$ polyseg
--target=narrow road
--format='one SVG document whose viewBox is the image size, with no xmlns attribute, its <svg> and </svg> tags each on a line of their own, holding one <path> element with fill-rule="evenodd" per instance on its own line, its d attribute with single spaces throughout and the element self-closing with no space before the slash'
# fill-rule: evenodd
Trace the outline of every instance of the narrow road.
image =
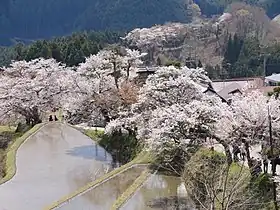
<svg viewBox="0 0 280 210">
<path fill-rule="evenodd" d="M 112 160 L 111 156 L 102 148 L 96 145 L 92 140 L 76 130 L 66 125 L 58 123 L 51 123 L 40 130 L 26 141 L 18 150 L 16 159 L 17 171 L 15 176 L 9 181 L 0 186 L 0 210 L 20 210 L 24 209 L 33 210 L 40 210 L 64 196 L 69 194 L 105 173 L 109 166 Z"/>
<path fill-rule="evenodd" d="M 258 157 L 261 161 L 262 160 L 261 153 L 261 145 L 255 145 L 250 147 L 250 156 L 256 159 L 258 159 Z M 224 149 L 222 145 L 218 143 L 215 143 L 214 145 L 210 143 L 207 143 L 209 144 L 205 145 L 209 147 L 213 145 L 215 150 L 219 152 L 223 152 L 225 155 Z M 280 174 L 280 166 L 277 166 L 276 169 L 276 174 L 279 176 Z M 269 160 L 268 171 L 268 173 L 272 173 L 271 170 L 271 165 Z M 247 161 L 245 161 L 246 163 L 247 166 Z M 280 178 L 279 178 L 279 182 L 280 182 Z M 232 152 L 232 147 L 231 150 Z M 263 166 L 262 169 L 263 171 Z"/>
</svg>

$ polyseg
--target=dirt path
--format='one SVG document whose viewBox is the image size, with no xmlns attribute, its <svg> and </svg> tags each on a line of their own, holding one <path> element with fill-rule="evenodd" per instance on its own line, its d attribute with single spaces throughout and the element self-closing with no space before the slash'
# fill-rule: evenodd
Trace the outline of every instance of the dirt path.
<svg viewBox="0 0 280 210">
<path fill-rule="evenodd" d="M 110 164 L 112 159 L 110 155 L 102 148 L 96 145 L 92 140 L 73 128 L 59 123 L 53 123 L 46 126 L 30 138 L 18 149 L 16 162 L 17 168 L 16 175 L 9 181 L 0 186 L 0 210 L 20 210 L 24 209 L 33 210 L 38 210 L 42 209 L 51 203 L 72 192 L 92 181 L 103 174 Z"/>
</svg>

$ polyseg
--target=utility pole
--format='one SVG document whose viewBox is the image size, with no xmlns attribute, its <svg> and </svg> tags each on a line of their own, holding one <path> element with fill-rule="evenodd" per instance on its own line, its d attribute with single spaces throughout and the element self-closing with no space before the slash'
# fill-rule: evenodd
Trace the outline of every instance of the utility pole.
<svg viewBox="0 0 280 210">
<path fill-rule="evenodd" d="M 271 163 L 272 167 L 272 176 L 275 176 L 276 174 L 276 167 L 274 154 L 273 149 L 274 147 L 272 133 L 272 124 L 270 112 L 270 108 L 268 105 L 268 113 L 269 127 L 269 131 L 270 145 L 271 159 L 272 165 Z M 273 179 L 273 187 L 272 185 L 273 191 L 273 201 L 275 210 L 279 210 L 277 200 L 277 189 L 276 191 L 277 185 L 276 187 L 276 183 Z"/>
<path fill-rule="evenodd" d="M 273 143 L 272 132 L 272 125 L 270 112 L 270 108 L 268 105 L 268 115 L 269 127 L 269 131 L 270 147 L 270 153 L 272 154 L 270 154 L 272 158 L 272 175 L 275 176 L 275 165 L 274 161 L 275 163 L 274 158 L 275 160 L 274 156 L 273 145 L 274 147 Z"/>
<path fill-rule="evenodd" d="M 265 54 L 264 53 L 263 67 L 263 75 L 264 79 L 266 75 L 266 68 L 267 58 Z"/>
</svg>

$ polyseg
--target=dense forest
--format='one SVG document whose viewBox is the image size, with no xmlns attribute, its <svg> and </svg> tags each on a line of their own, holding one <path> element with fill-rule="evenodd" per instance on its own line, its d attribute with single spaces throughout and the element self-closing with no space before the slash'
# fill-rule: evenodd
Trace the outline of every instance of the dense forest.
<svg viewBox="0 0 280 210">
<path fill-rule="evenodd" d="M 70 0 L 56 1 L 34 0 L 5 0 L 1 1 L 0 16 L 0 27 L 1 31 L 0 38 L 0 44 L 4 45 L 8 45 L 18 40 L 27 42 L 34 39 L 40 39 L 71 34 L 72 32 L 84 30 L 119 30 L 132 29 L 136 27 L 141 27 L 150 26 L 156 24 L 162 24 L 169 21 L 189 22 L 187 6 L 182 0 L 121 0 L 117 1 L 113 0 L 82 0 L 76 1 Z M 13 39 L 11 43 L 11 38 Z"/>
<path fill-rule="evenodd" d="M 0 66 L 5 66 L 9 64 L 13 60 L 25 60 L 29 61 L 33 59 L 41 57 L 46 58 L 55 58 L 57 61 L 65 63 L 69 66 L 74 66 L 84 61 L 86 56 L 87 57 L 92 54 L 95 54 L 109 44 L 113 44 L 118 42 L 123 33 L 117 32 L 103 31 L 105 32 L 85 32 L 73 33 L 72 35 L 55 38 L 48 40 L 39 40 L 31 44 L 27 45 L 20 43 L 13 46 L 7 47 L 0 47 Z"/>
<path fill-rule="evenodd" d="M 18 41 L 28 42 L 38 39 L 50 38 L 54 36 L 58 36 L 69 35 L 74 32 L 84 30 L 130 30 L 137 27 L 149 27 L 155 24 L 163 24 L 167 22 L 191 22 L 193 15 L 193 3 L 197 3 L 200 8 L 202 15 L 209 16 L 222 13 L 228 4 L 236 0 L 230 0 L 226 1 L 222 0 L 151 0 L 81 0 L 77 1 L 71 0 L 56 1 L 34 0 L 2 0 L 0 10 L 0 45 L 10 45 Z M 263 7 L 271 18 L 280 13 L 280 4 L 275 0 L 238 0 Z"/>
<path fill-rule="evenodd" d="M 202 15 L 209 16 L 221 13 L 228 9 L 227 4 L 235 1 L 209 0 L 165 0 L 165 4 L 158 0 L 150 1 L 139 1 L 133 0 L 129 1 L 125 0 L 115 1 L 108 0 L 100 1 L 99 0 L 91 1 L 86 0 L 73 2 L 70 0 L 66 0 L 62 3 L 57 1 L 36 1 L 30 0 L 23 2 L 23 0 L 5 0 L 3 5 L 0 9 L 0 27 L 3 29 L 0 35 L 0 44 L 12 44 L 8 41 L 13 36 L 13 45 L 6 47 L 0 47 L 0 66 L 6 66 L 13 60 L 25 60 L 29 61 L 37 57 L 53 58 L 70 66 L 75 66 L 79 63 L 83 62 L 90 54 L 95 54 L 109 44 L 119 43 L 119 37 L 124 36 L 125 32 L 132 28 L 137 27 L 151 26 L 156 23 L 164 23 L 170 20 L 174 21 L 187 22 L 191 21 L 194 16 L 194 8 L 196 9 L 196 15 L 200 8 Z M 221 64 L 216 66 L 211 66 L 206 63 L 203 64 L 212 79 L 223 78 L 246 77 L 256 76 L 278 72 L 280 68 L 280 44 L 274 44 L 263 47 L 259 39 L 251 36 L 247 36 L 243 37 L 237 34 L 232 34 L 228 39 L 223 56 L 223 60 Z M 280 10 L 280 4 L 273 0 L 242 0 L 251 5 L 256 5 L 264 8 L 270 17 L 277 15 Z M 98 31 L 85 30 L 90 28 L 107 29 Z M 266 73 L 264 70 L 264 55 L 266 55 Z M 199 5 L 198 9 L 190 6 L 195 4 Z M 103 8 L 101 13 L 97 8 Z"/>
<path fill-rule="evenodd" d="M 280 12 L 280 7 L 279 0 L 194 0 L 195 3 L 199 5 L 200 8 L 203 15 L 209 16 L 222 13 L 228 5 L 234 2 L 241 2 L 252 5 L 258 6 L 263 8 L 266 10 L 269 17 L 272 18 L 279 14 Z"/>
<path fill-rule="evenodd" d="M 41 57 L 48 58 L 54 58 L 58 61 L 65 63 L 69 66 L 75 66 L 83 61 L 91 54 L 95 54 L 105 47 L 111 44 L 119 43 L 119 37 L 124 35 L 124 33 L 106 31 L 104 32 L 86 32 L 74 33 L 70 36 L 66 36 L 49 40 L 39 40 L 29 45 L 19 44 L 13 46 L 0 48 L 0 66 L 8 65 L 13 60 L 25 60 L 29 61 L 33 59 Z M 266 75 L 270 75 L 273 73 L 279 73 L 280 65 L 280 44 L 270 45 L 265 48 L 261 48 L 258 40 L 254 38 L 243 39 L 235 35 L 229 37 L 227 44 L 226 50 L 223 57 L 223 61 L 221 66 L 210 66 L 206 64 L 205 68 L 208 73 L 210 78 L 214 79 L 231 78 L 246 77 L 259 76 L 265 73 L 263 68 L 264 54 L 263 52 L 266 52 Z M 200 61 L 196 64 L 192 63 L 188 63 L 188 59 L 186 57 L 186 65 L 190 67 L 203 67 Z"/>
<path fill-rule="evenodd" d="M 280 73 L 280 45 L 279 43 L 263 47 L 262 47 L 257 39 L 253 37 L 251 38 L 243 39 L 239 37 L 235 34 L 234 36 L 230 36 L 228 40 L 226 50 L 223 57 L 223 61 L 221 66 L 218 65 L 214 67 L 212 66 L 206 65 L 206 69 L 208 73 L 210 78 L 215 79 L 238 78 L 242 77 L 267 76 L 273 73 Z M 264 60 L 266 64 L 264 69 Z"/>
</svg>

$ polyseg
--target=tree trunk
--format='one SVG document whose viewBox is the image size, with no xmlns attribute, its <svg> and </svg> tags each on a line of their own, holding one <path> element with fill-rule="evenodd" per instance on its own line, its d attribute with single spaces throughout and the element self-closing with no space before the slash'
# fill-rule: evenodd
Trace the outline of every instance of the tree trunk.
<svg viewBox="0 0 280 210">
<path fill-rule="evenodd" d="M 116 62 L 113 62 L 113 73 L 115 84 L 117 89 L 119 89 L 118 83 L 118 79 L 117 70 Z"/>
<path fill-rule="evenodd" d="M 129 63 L 127 68 L 126 71 L 126 81 L 128 81 L 130 74 L 130 70 L 131 64 Z"/>
<path fill-rule="evenodd" d="M 223 147 L 224 147 L 227 159 L 228 166 L 229 165 L 231 165 L 233 161 L 232 158 L 232 154 L 230 150 L 229 145 L 225 143 L 222 143 Z"/>
<path fill-rule="evenodd" d="M 246 155 L 247 161 L 248 159 L 248 164 L 249 168 L 252 168 L 253 167 L 253 163 L 251 158 L 250 156 L 249 143 L 247 141 L 243 144 L 245 144 Z"/>
<path fill-rule="evenodd" d="M 101 109 L 101 112 L 103 116 L 105 119 L 106 123 L 109 123 L 111 119 L 110 118 L 107 110 L 105 109 Z"/>
</svg>

